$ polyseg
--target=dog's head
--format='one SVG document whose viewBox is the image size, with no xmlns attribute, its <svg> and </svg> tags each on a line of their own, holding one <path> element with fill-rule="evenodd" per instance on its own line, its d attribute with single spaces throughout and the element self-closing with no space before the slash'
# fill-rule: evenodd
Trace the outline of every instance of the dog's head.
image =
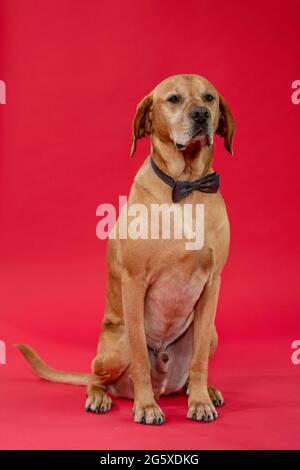
<svg viewBox="0 0 300 470">
<path fill-rule="evenodd" d="M 233 155 L 232 144 L 234 132 L 234 122 L 232 114 L 224 99 L 210 83 L 203 77 L 196 75 L 175 75 L 164 80 L 148 95 L 138 104 L 133 125 L 131 156 L 135 153 L 136 140 L 147 135 L 155 136 L 160 141 L 174 145 L 178 151 L 184 151 L 192 144 L 197 142 L 202 146 L 212 146 L 214 133 L 218 134 L 224 138 L 225 148 Z"/>
</svg>

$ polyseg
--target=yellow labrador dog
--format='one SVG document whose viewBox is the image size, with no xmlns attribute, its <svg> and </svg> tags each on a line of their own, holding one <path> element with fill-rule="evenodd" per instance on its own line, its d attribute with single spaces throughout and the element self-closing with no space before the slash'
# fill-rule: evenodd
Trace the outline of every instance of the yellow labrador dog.
<svg viewBox="0 0 300 470">
<path fill-rule="evenodd" d="M 218 190 L 219 180 L 212 167 L 214 133 L 222 136 L 227 150 L 231 153 L 234 130 L 234 121 L 230 110 L 224 99 L 209 81 L 199 75 L 175 75 L 163 81 L 139 103 L 134 120 L 131 156 L 135 151 L 137 140 L 149 135 L 151 139 L 151 153 L 137 173 L 128 198 L 127 210 L 140 203 L 149 210 L 153 204 L 165 204 L 179 208 L 187 204 L 194 206 L 201 204 L 204 209 L 204 244 L 200 250 L 186 250 L 186 237 L 166 239 L 160 237 L 153 239 L 118 237 L 109 240 L 107 251 L 108 282 L 104 320 L 96 357 L 92 362 L 92 375 L 57 371 L 48 367 L 32 349 L 25 345 L 17 346 L 36 372 L 44 379 L 66 383 L 87 385 L 86 410 L 96 413 L 107 412 L 113 403 L 108 393 L 134 400 L 134 420 L 139 423 L 162 424 L 166 417 L 156 401 L 160 396 L 171 394 L 185 388 L 188 395 L 188 418 L 209 423 L 218 417 L 216 406 L 223 405 L 224 401 L 220 391 L 208 385 L 208 362 L 217 345 L 215 319 L 220 283 L 220 274 L 227 258 L 229 243 L 229 223 L 223 198 Z"/>
</svg>

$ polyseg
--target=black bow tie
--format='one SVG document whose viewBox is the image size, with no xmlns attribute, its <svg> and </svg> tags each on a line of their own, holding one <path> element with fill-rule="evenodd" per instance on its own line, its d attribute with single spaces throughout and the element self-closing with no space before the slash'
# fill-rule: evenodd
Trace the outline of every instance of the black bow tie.
<svg viewBox="0 0 300 470">
<path fill-rule="evenodd" d="M 197 180 L 191 181 L 183 181 L 175 180 L 160 169 L 155 162 L 151 155 L 151 164 L 154 171 L 159 178 L 168 185 L 172 188 L 172 202 L 178 202 L 186 197 L 191 194 L 193 190 L 196 190 L 207 193 L 216 193 L 219 188 L 220 179 L 219 174 L 215 172 L 207 175 Z"/>
</svg>

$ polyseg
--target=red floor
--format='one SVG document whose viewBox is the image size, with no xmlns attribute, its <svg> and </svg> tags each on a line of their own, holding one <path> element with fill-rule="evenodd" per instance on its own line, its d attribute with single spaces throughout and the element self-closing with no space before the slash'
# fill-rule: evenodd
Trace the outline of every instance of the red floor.
<svg viewBox="0 0 300 470">
<path fill-rule="evenodd" d="M 219 419 L 211 424 L 192 422 L 185 418 L 187 407 L 185 395 L 163 398 L 160 403 L 166 415 L 166 424 L 160 427 L 133 424 L 131 417 L 132 401 L 117 399 L 111 412 L 105 415 L 92 415 L 84 411 L 85 388 L 44 382 L 33 375 L 17 351 L 7 344 L 7 364 L 0 366 L 1 391 L 0 406 L 0 449 L 279 449 L 294 449 L 300 447 L 300 367 L 291 363 L 291 342 L 287 340 L 240 344 L 221 344 L 211 364 L 210 373 L 210 383 L 222 389 L 226 400 L 226 406 L 220 410 Z M 88 370 L 93 350 L 63 348 L 55 344 L 43 344 L 35 338 L 26 337 L 53 366 L 61 366 L 68 369 Z M 11 330 L 6 337 L 20 339 L 21 332 Z"/>
</svg>

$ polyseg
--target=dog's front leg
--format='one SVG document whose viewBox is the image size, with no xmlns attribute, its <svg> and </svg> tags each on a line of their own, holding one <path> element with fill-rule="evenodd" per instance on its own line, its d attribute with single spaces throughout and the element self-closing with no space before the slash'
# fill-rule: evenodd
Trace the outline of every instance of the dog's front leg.
<svg viewBox="0 0 300 470">
<path fill-rule="evenodd" d="M 212 335 L 215 316 L 218 298 L 220 282 L 220 276 L 213 276 L 206 285 L 202 294 L 195 308 L 194 323 L 194 330 L 193 353 L 189 374 L 189 387 L 188 412 L 187 417 L 194 420 L 209 422 L 217 418 L 218 414 L 212 402 L 208 392 L 208 365 L 211 346 Z"/>
<path fill-rule="evenodd" d="M 151 381 L 151 370 L 145 333 L 144 324 L 144 309 L 146 289 L 147 287 L 143 276 L 139 276 L 129 275 L 126 271 L 122 277 L 122 295 L 125 321 L 129 345 L 130 363 L 130 370 L 134 393 L 134 406 L 133 410 L 134 416 L 134 421 L 147 424 L 162 424 L 164 421 L 164 414 L 155 401 Z"/>
</svg>

